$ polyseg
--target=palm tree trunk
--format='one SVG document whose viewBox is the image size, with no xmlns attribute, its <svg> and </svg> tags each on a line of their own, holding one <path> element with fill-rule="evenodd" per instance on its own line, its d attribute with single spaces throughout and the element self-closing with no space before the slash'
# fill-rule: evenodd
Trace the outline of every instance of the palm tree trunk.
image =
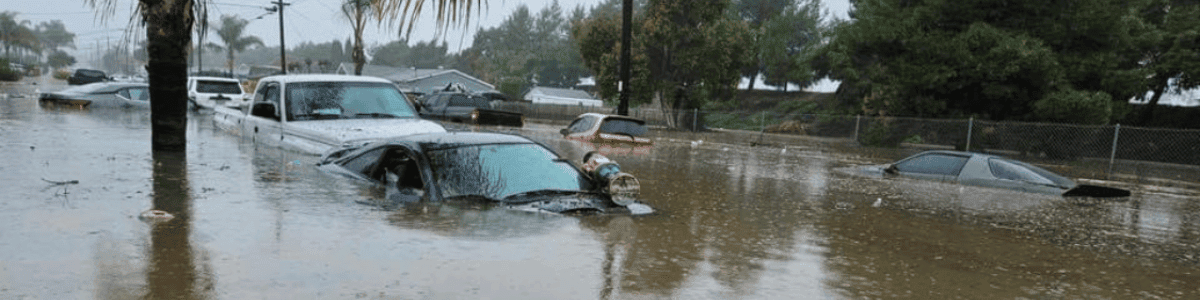
<svg viewBox="0 0 1200 300">
<path fill-rule="evenodd" d="M 158 0 L 141 0 L 143 17 L 146 27 L 148 46 L 148 62 L 147 66 L 150 95 L 151 95 L 152 147 L 154 151 L 186 151 L 187 102 L 186 88 L 187 68 L 187 47 L 191 40 L 193 0 L 164 1 Z"/>
</svg>

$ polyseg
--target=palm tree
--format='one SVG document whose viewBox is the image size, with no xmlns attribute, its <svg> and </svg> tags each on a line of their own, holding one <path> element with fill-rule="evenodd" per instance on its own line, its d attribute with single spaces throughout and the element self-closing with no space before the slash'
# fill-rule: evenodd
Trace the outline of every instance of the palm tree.
<svg viewBox="0 0 1200 300">
<path fill-rule="evenodd" d="M 372 17 L 376 10 L 374 5 L 380 3 L 376 0 L 346 0 L 342 6 L 342 13 L 351 21 L 354 35 L 351 57 L 355 65 L 355 75 L 361 75 L 362 68 L 365 63 L 365 55 L 362 40 L 362 36 L 367 20 Z"/>
<path fill-rule="evenodd" d="M 218 45 L 214 43 L 210 43 L 205 46 L 218 51 L 226 51 L 227 57 L 227 66 L 231 75 L 233 72 L 234 60 L 236 52 L 241 52 L 254 45 L 263 46 L 263 42 L 258 37 L 252 36 L 242 36 L 245 28 L 249 21 L 230 15 L 222 15 L 219 27 L 212 28 L 224 44 L 224 46 Z"/>
<path fill-rule="evenodd" d="M 34 31 L 29 28 L 30 21 L 27 20 L 17 21 L 16 18 L 17 13 L 10 11 L 0 12 L 0 40 L 3 44 L 5 53 L 4 57 L 11 57 L 10 52 L 13 48 L 23 49 L 36 52 L 40 50 L 40 43 Z"/>
</svg>

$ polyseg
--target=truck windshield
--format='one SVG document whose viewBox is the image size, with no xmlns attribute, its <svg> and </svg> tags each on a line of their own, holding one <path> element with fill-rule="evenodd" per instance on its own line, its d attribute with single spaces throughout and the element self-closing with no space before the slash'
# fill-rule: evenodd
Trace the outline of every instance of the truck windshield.
<svg viewBox="0 0 1200 300">
<path fill-rule="evenodd" d="M 408 118 L 416 116 L 415 110 L 410 106 L 402 93 L 390 83 L 361 82 L 303 82 L 287 84 L 286 89 L 286 96 L 288 115 L 288 119 L 297 121 L 308 120 L 333 119 L 386 118 Z"/>
</svg>

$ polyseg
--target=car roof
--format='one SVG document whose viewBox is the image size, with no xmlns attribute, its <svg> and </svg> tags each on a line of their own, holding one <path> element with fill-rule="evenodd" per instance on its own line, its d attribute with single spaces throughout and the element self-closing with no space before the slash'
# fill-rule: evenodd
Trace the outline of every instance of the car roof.
<svg viewBox="0 0 1200 300">
<path fill-rule="evenodd" d="M 615 119 L 626 120 L 636 122 L 640 124 L 644 124 L 646 122 L 643 120 L 627 116 L 616 115 L 612 115 L 596 113 L 583 113 L 579 117 L 589 116 L 596 117 L 604 119 Z"/>
<path fill-rule="evenodd" d="M 240 84 L 240 81 L 234 78 L 221 77 L 207 76 L 192 76 L 188 79 L 201 80 L 219 81 L 234 82 L 239 82 Z"/>
<path fill-rule="evenodd" d="M 393 82 L 381 78 L 368 76 L 339 75 L 327 74 L 303 74 L 301 75 L 275 75 L 262 78 L 260 81 L 276 81 L 282 83 L 309 82 L 366 82 L 391 83 Z"/>
</svg>

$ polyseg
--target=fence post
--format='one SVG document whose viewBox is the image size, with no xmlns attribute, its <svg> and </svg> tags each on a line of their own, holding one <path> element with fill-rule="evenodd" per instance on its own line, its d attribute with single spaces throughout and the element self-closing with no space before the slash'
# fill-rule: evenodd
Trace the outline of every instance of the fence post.
<svg viewBox="0 0 1200 300">
<path fill-rule="evenodd" d="M 698 112 L 698 108 L 694 108 L 693 117 L 693 132 L 697 132 L 698 131 L 697 126 L 697 122 L 698 122 L 697 118 Z"/>
<path fill-rule="evenodd" d="M 854 141 L 858 143 L 859 128 L 861 120 L 861 115 L 856 115 L 856 121 L 854 135 Z"/>
<path fill-rule="evenodd" d="M 1115 125 L 1113 142 L 1110 157 L 1110 162 L 1108 168 L 1107 175 L 1110 179 L 1112 174 L 1112 170 L 1115 160 L 1115 154 L 1117 150 L 1117 146 L 1119 135 L 1120 125 L 1119 123 Z"/>
<path fill-rule="evenodd" d="M 965 151 L 970 152 L 971 134 L 972 136 L 973 126 L 973 117 L 970 117 L 969 122 L 967 137 L 966 145 L 965 147 Z"/>
</svg>

